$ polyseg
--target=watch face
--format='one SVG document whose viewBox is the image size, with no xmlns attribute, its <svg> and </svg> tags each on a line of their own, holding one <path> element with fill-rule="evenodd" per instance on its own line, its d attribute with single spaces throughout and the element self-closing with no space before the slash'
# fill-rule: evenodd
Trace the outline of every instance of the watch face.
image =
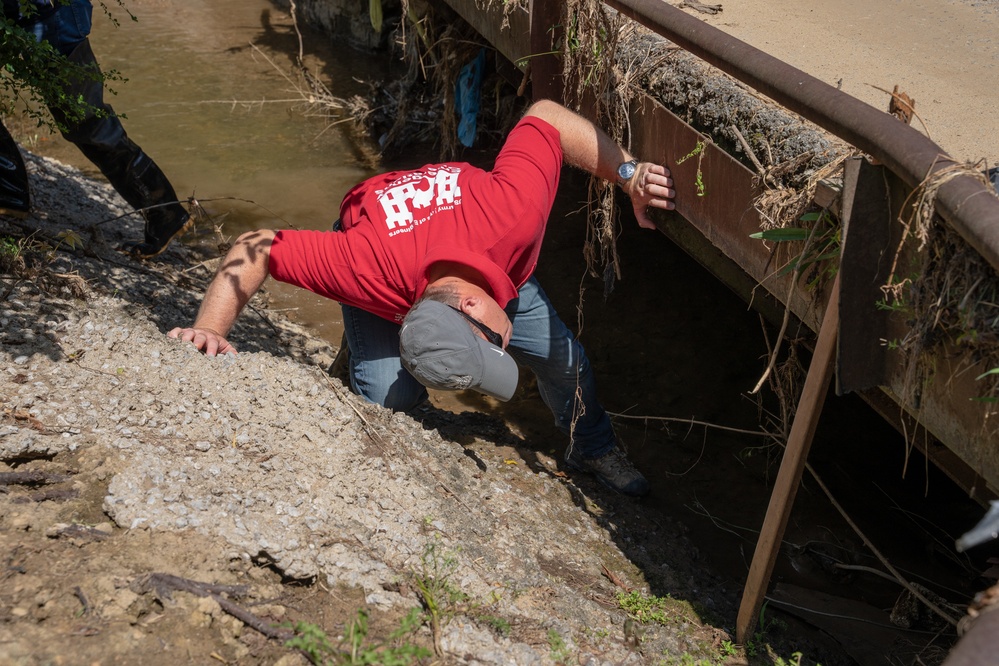
<svg viewBox="0 0 999 666">
<path fill-rule="evenodd" d="M 621 179 L 626 181 L 630 179 L 634 174 L 636 170 L 636 166 L 634 162 L 629 161 L 624 163 L 619 166 L 618 170 L 618 174 Z"/>
</svg>

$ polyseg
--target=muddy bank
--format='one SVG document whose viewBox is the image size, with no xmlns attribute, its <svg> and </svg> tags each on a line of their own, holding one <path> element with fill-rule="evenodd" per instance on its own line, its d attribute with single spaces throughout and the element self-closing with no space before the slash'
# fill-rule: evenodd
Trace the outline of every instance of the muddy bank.
<svg viewBox="0 0 999 666">
<path fill-rule="evenodd" d="M 408 610 L 426 605 L 413 581 L 435 579 L 448 594 L 436 640 L 429 620 L 406 639 L 431 649 L 437 643 L 446 663 L 553 663 L 571 655 L 581 663 L 651 663 L 685 654 L 719 657 L 739 592 L 702 567 L 681 526 L 651 508 L 603 490 L 590 478 L 563 471 L 560 452 L 537 450 L 487 414 L 449 414 L 429 408 L 414 419 L 362 403 L 322 371 L 335 351 L 255 301 L 232 336 L 242 354 L 212 361 L 164 335 L 175 324 L 190 321 L 218 250 L 211 242 L 174 246 L 158 262 L 136 263 L 112 249 L 121 239 L 141 233 L 111 189 L 57 163 L 33 157 L 29 159 L 36 211 L 26 222 L 1 219 L 0 233 L 11 239 L 36 231 L 20 253 L 29 263 L 23 279 L 4 276 L 0 357 L 0 473 L 40 473 L 32 482 L 5 484 L 0 498 L 0 547 L 6 559 L 0 595 L 0 654 L 6 663 L 155 663 L 166 651 L 175 663 L 205 663 L 215 654 L 230 663 L 271 663 L 300 657 L 231 616 L 215 599 L 156 585 L 155 572 L 227 587 L 229 597 L 268 627 L 301 621 L 318 623 L 334 638 L 361 607 L 372 613 L 372 636 L 386 636 Z M 628 590 L 673 597 L 666 624 L 646 623 L 637 642 L 616 596 Z M 822 664 L 846 663 L 795 635 L 795 646 L 821 656 Z M 36 244 L 75 236 L 79 246 L 44 253 Z"/>
<path fill-rule="evenodd" d="M 713 307 L 728 294 L 692 287 L 699 276 L 657 237 L 639 238 L 644 254 L 626 256 L 628 282 L 601 304 L 599 280 L 577 281 L 583 224 L 573 234 L 553 234 L 539 273 L 567 319 L 586 301 L 586 341 L 623 437 L 642 468 L 656 478 L 653 498 L 638 503 L 609 494 L 585 476 L 567 475 L 560 462 L 564 444 L 530 386 L 502 409 L 465 397 L 477 413 L 454 415 L 429 408 L 410 419 L 364 405 L 322 373 L 335 351 L 255 301 L 233 334 L 242 356 L 211 362 L 163 337 L 170 326 L 189 322 L 224 241 L 209 221 L 158 261 L 142 265 L 113 252 L 119 239 L 140 234 L 136 220 L 110 221 L 124 211 L 113 193 L 54 163 L 32 160 L 37 214 L 24 225 L 0 220 L 0 234 L 75 233 L 80 249 L 28 253 L 47 268 L 17 284 L 1 304 L 0 472 L 48 475 L 0 490 L 0 549 L 5 558 L 0 595 L 0 655 L 16 663 L 65 662 L 287 663 L 302 659 L 259 631 L 301 621 L 317 623 L 335 641 L 361 608 L 371 614 L 370 645 L 386 639 L 409 609 L 426 605 L 417 580 L 434 579 L 445 608 L 436 638 L 430 615 L 406 641 L 443 651 L 442 663 L 686 663 L 691 661 L 768 663 L 803 651 L 803 663 L 850 663 L 844 652 L 768 607 L 764 631 L 743 649 L 727 645 L 744 568 L 766 500 L 766 465 L 731 454 L 758 442 L 658 426 L 654 415 L 681 415 L 755 428 L 760 414 L 737 393 L 757 379 L 763 349 L 754 317 L 728 317 Z M 835 594 L 853 585 L 872 592 L 879 584 L 831 570 L 825 549 L 835 523 L 823 499 L 804 493 L 797 506 L 823 504 L 826 515 L 806 514 L 788 532 L 792 564 L 808 585 L 822 579 Z M 643 614 L 622 608 L 617 593 L 631 589 L 673 599 L 660 622 L 634 622 Z M 253 614 L 240 621 L 216 599 L 174 589 L 160 573 L 227 587 L 220 597 Z M 892 654 L 911 656 L 915 635 L 887 626 L 882 612 L 879 639 L 906 643 Z M 850 435 L 814 451 L 839 463 L 866 455 L 846 452 Z M 921 538 L 911 540 L 911 556 L 939 571 Z M 898 588 L 883 582 L 889 593 L 865 596 L 866 603 L 889 608 Z M 869 519 L 874 506 L 851 492 L 853 514 Z M 843 489 L 861 484 L 855 469 L 840 468 Z M 579 208 L 578 191 L 566 186 L 565 210 Z M 836 557 L 854 556 L 861 546 L 837 543 Z M 734 467 L 751 468 L 751 484 L 735 481 Z M 895 518 L 883 532 L 909 535 Z M 942 655 L 921 651 L 921 663 L 937 663 Z M 733 544 L 720 534 L 741 531 Z M 718 561 L 734 576 L 717 575 Z M 898 463 L 881 476 L 898 476 Z"/>
</svg>

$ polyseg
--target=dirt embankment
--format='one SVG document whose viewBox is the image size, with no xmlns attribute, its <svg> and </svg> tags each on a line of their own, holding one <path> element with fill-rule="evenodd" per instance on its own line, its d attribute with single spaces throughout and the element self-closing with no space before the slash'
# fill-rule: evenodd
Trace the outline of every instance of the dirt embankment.
<svg viewBox="0 0 999 666">
<path fill-rule="evenodd" d="M 155 262 L 137 263 L 112 249 L 121 239 L 141 233 L 113 191 L 53 161 L 28 156 L 37 212 L 23 222 L 0 217 L 0 236 L 25 239 L 16 254 L 30 265 L 5 266 L 0 307 L 0 518 L 0 663 L 294 663 L 305 658 L 265 635 L 301 621 L 318 624 L 334 642 L 362 607 L 372 614 L 366 645 L 384 639 L 410 608 L 439 608 L 405 641 L 442 651 L 444 663 L 550 663 L 572 657 L 582 663 L 652 663 L 687 653 L 717 658 L 739 593 L 700 568 L 680 526 L 638 502 L 608 493 L 587 476 L 566 476 L 557 457 L 530 448 L 498 420 L 479 414 L 450 415 L 429 408 L 412 418 L 362 403 L 322 371 L 334 351 L 253 301 L 232 337 L 243 353 L 211 361 L 164 334 L 173 326 L 191 321 L 218 250 L 208 236 L 176 245 Z M 673 597 L 668 623 L 643 625 L 638 641 L 616 596 L 627 589 Z M 61 237 L 61 249 L 44 253 L 37 244 Z M 795 647 L 809 649 L 807 639 L 794 637 Z M 194 587 L 170 576 L 210 585 Z"/>
</svg>

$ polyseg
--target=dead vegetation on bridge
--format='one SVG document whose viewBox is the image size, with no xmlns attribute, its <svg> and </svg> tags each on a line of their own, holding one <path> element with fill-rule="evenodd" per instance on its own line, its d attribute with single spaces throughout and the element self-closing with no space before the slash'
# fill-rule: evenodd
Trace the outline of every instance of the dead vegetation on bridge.
<svg viewBox="0 0 999 666">
<path fill-rule="evenodd" d="M 820 181 L 841 179 L 843 161 L 858 151 L 647 29 L 625 19 L 598 0 L 567 0 L 563 6 L 564 36 L 559 43 L 567 99 L 586 100 L 586 109 L 616 141 L 629 141 L 629 108 L 636 94 L 649 94 L 701 133 L 705 143 L 712 142 L 740 160 L 757 175 L 760 192 L 755 202 L 764 229 L 799 228 L 819 236 L 811 244 L 785 243 L 774 262 L 774 271 L 800 260 L 804 247 L 824 247 L 825 263 L 799 275 L 802 288 L 820 289 L 835 272 L 840 235 L 838 219 L 814 205 L 815 190 Z M 912 204 L 897 222 L 908 232 L 900 256 L 907 257 L 884 287 L 885 299 L 879 306 L 895 310 L 911 324 L 910 335 L 884 343 L 905 353 L 906 399 L 917 412 L 923 387 L 932 379 L 939 355 L 963 353 L 966 367 L 996 368 L 980 379 L 983 428 L 999 428 L 991 423 L 999 397 L 999 275 L 934 213 L 935 192 L 947 173 L 929 179 L 911 196 Z M 500 54 L 443 3 L 400 0 L 400 13 L 389 43 L 407 66 L 405 75 L 383 85 L 373 85 L 369 98 L 348 100 L 345 105 L 358 129 L 377 138 L 381 158 L 393 158 L 415 143 L 437 145 L 441 159 L 453 159 L 461 154 L 455 113 L 455 83 L 463 67 L 484 48 L 492 55 L 483 75 L 476 145 L 495 144 L 521 112 L 527 76 L 519 83 L 499 74 Z M 614 188 L 594 178 L 589 191 L 589 230 L 584 252 L 592 274 L 602 277 L 608 292 L 621 275 L 616 248 L 619 224 Z M 479 0 L 483 10 L 499 12 L 505 22 L 514 11 L 527 11 L 527 0 Z M 980 165 L 969 165 L 961 171 L 980 171 Z"/>
<path fill-rule="evenodd" d="M 569 97 L 598 101 L 591 105 L 610 134 L 621 141 L 628 138 L 628 108 L 634 95 L 647 93 L 699 131 L 707 142 L 714 142 L 756 172 L 760 193 L 755 202 L 764 229 L 793 227 L 808 231 L 813 247 L 821 247 L 827 264 L 801 273 L 799 284 L 818 289 L 835 274 L 840 235 L 839 222 L 830 211 L 820 211 L 814 201 L 817 184 L 824 180 L 841 180 L 843 162 L 860 151 L 804 120 L 661 37 L 628 20 L 624 20 L 597 0 L 572 0 L 566 3 L 563 55 L 565 80 L 576 84 Z M 908 336 L 883 343 L 903 352 L 906 380 L 903 398 L 918 414 L 923 390 L 929 381 L 949 381 L 949 377 L 934 377 L 941 355 L 962 355 L 958 367 L 964 372 L 987 372 L 979 377 L 982 433 L 997 434 L 995 405 L 999 399 L 999 274 L 934 212 L 938 187 L 956 175 L 970 173 L 989 186 L 980 164 L 967 164 L 936 173 L 917 188 L 896 221 L 906 232 L 897 256 L 906 258 L 884 286 L 884 307 L 897 310 L 911 326 Z M 613 240 L 617 232 L 611 205 L 600 186 L 592 187 L 594 237 L 600 241 L 600 253 L 587 251 L 592 263 L 598 255 L 604 266 L 615 263 Z M 795 243 L 780 265 L 813 263 L 798 258 L 809 249 L 807 243 Z"/>
</svg>

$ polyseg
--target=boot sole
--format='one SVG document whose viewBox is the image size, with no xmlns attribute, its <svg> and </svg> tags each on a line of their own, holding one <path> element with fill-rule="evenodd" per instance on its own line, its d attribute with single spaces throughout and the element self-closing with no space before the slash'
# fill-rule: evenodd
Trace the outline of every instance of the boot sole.
<svg viewBox="0 0 999 666">
<path fill-rule="evenodd" d="M 146 259 L 158 256 L 166 250 L 174 239 L 192 229 L 194 225 L 194 219 L 189 217 L 185 224 L 166 240 L 165 243 L 154 252 L 148 253 L 137 251 L 132 251 L 128 253 L 139 258 Z"/>
</svg>

